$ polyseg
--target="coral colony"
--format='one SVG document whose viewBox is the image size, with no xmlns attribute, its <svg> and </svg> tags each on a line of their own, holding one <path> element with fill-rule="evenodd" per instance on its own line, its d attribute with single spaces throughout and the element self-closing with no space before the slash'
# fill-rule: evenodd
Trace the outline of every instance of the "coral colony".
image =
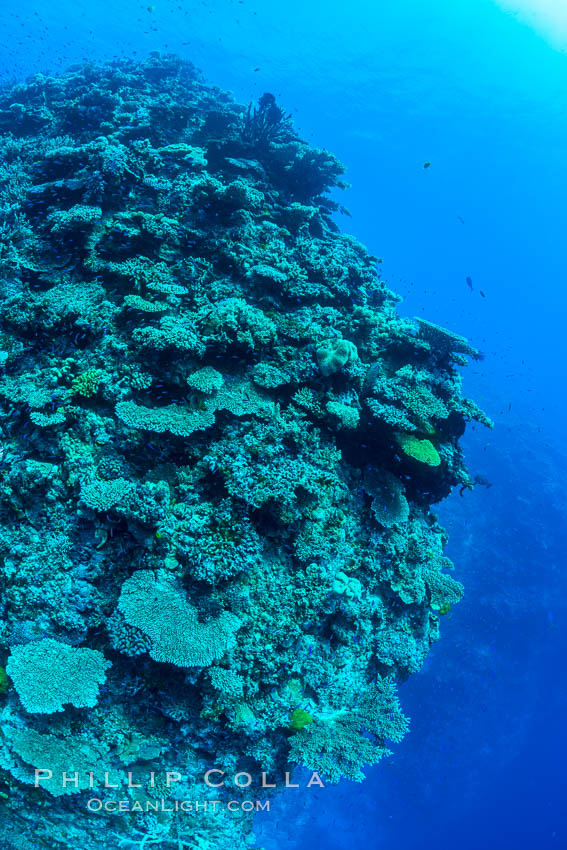
<svg viewBox="0 0 567 850">
<path fill-rule="evenodd" d="M 344 168 L 331 153 L 307 146 L 269 93 L 248 110 L 205 82 L 191 64 L 153 54 L 147 61 L 78 66 L 57 77 L 39 75 L 0 93 L 0 500 L 1 508 L 0 741 L 0 846 L 20 850 L 159 846 L 242 850 L 252 842 L 253 815 L 245 803 L 284 794 L 297 765 L 315 786 L 364 778 L 364 767 L 378 762 L 409 728 L 397 699 L 397 683 L 418 670 L 439 633 L 440 618 L 463 594 L 442 551 L 448 538 L 430 509 L 455 487 L 474 486 L 457 443 L 469 419 L 492 424 L 472 401 L 462 397 L 458 368 L 479 355 L 465 339 L 426 321 L 401 318 L 372 256 L 333 221 L 339 206 L 327 193 L 342 183 Z M 124 811 L 98 810 L 91 800 L 125 800 Z M 199 801 L 180 812 L 177 802 Z"/>
</svg>

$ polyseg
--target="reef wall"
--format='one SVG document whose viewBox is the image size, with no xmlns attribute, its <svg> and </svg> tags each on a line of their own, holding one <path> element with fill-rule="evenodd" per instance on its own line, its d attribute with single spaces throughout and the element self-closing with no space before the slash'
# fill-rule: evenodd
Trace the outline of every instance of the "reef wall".
<svg viewBox="0 0 567 850">
<path fill-rule="evenodd" d="M 175 57 L 153 56 L 145 62 L 79 66 L 58 77 L 39 76 L 0 92 L 0 595 L 0 840 L 6 848 L 196 847 L 245 848 L 252 839 L 250 815 L 144 812 L 154 799 L 250 798 L 231 781 L 238 770 L 278 783 L 297 763 L 319 773 L 324 782 L 363 778 L 363 766 L 376 763 L 408 730 L 396 696 L 396 683 L 418 670 L 439 632 L 440 617 L 463 593 L 443 552 L 447 537 L 430 508 L 457 486 L 473 486 L 457 443 L 469 419 L 492 424 L 473 402 L 461 396 L 458 368 L 479 355 L 465 339 L 423 320 L 404 320 L 367 249 L 337 228 L 329 189 L 342 186 L 344 168 L 328 151 L 309 148 L 270 94 L 248 110 L 205 82 L 193 66 Z M 114 815 L 89 811 L 86 800 L 113 794 L 143 809 Z M 227 772 L 227 788 L 208 789 L 201 780 L 210 767 Z M 183 774 L 172 790 L 163 785 L 166 770 Z M 60 772 L 78 771 L 79 781 L 62 787 Z M 36 787 L 36 769 L 54 773 Z M 120 789 L 104 791 L 105 773 Z"/>
</svg>

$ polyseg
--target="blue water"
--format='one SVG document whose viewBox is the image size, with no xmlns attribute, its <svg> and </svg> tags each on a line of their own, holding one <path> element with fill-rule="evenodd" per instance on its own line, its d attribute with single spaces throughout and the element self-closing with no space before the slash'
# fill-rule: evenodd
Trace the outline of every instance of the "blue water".
<svg viewBox="0 0 567 850">
<path fill-rule="evenodd" d="M 270 0 L 216 0 L 212 2 L 108 0 L 1 0 L 0 80 L 20 79 L 30 73 L 58 71 L 77 61 L 147 54 L 150 50 L 175 51 L 195 62 L 210 80 L 246 103 L 268 90 L 274 92 L 310 142 L 330 149 L 346 163 L 352 187 L 339 198 L 353 215 L 339 222 L 382 258 L 385 278 L 406 299 L 399 309 L 408 315 L 424 315 L 469 337 L 487 356 L 466 370 L 464 389 L 497 421 L 494 432 L 470 429 L 464 441 L 471 471 L 486 476 L 494 486 L 452 496 L 439 510 L 451 535 L 450 554 L 466 587 L 465 601 L 443 621 L 443 640 L 434 647 L 423 670 L 400 689 L 413 729 L 390 761 L 370 771 L 365 785 L 348 783 L 308 795 L 287 792 L 262 819 L 258 835 L 265 848 L 349 850 L 363 846 L 392 849 L 542 850 L 567 847 L 564 811 L 567 691 L 565 681 L 567 581 L 566 327 L 567 54 L 538 31 L 489 0 L 397 0 L 396 4 L 369 0 Z"/>
</svg>

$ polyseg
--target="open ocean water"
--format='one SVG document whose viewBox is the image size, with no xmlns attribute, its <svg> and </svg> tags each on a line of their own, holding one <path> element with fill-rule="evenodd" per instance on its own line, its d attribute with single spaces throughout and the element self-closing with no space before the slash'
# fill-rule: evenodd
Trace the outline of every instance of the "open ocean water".
<svg viewBox="0 0 567 850">
<path fill-rule="evenodd" d="M 346 166 L 351 188 L 335 196 L 351 213 L 336 220 L 381 259 L 384 278 L 404 299 L 400 313 L 425 317 L 469 338 L 485 355 L 464 370 L 464 391 L 495 419 L 494 431 L 469 425 L 463 443 L 469 468 L 492 485 L 452 494 L 437 510 L 451 537 L 448 552 L 465 587 L 465 599 L 441 622 L 442 638 L 432 649 L 422 670 L 400 687 L 401 704 L 412 720 L 410 735 L 359 784 L 346 780 L 297 800 L 290 792 L 257 820 L 258 843 L 266 848 L 346 850 L 363 847 L 391 850 L 541 850 L 567 848 L 565 813 L 567 678 L 567 495 L 567 26 L 563 3 L 500 4 L 491 0 L 349 0 L 193 0 L 17 0 L 0 0 L 0 82 L 16 82 L 31 74 L 60 72 L 76 62 L 145 57 L 152 51 L 177 53 L 197 64 L 209 82 L 234 92 L 238 102 L 256 101 L 264 91 L 273 92 L 307 142 L 333 151 Z"/>
</svg>

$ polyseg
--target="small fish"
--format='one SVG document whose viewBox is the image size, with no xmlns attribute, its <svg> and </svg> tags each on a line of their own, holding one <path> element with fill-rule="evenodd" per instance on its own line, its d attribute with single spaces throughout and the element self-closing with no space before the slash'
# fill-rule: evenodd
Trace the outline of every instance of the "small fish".
<svg viewBox="0 0 567 850">
<path fill-rule="evenodd" d="M 460 223 L 464 225 L 465 223 L 464 219 L 459 215 L 457 215 L 457 219 L 461 222 Z"/>
<path fill-rule="evenodd" d="M 431 162 L 430 161 L 426 161 L 423 166 L 424 169 L 426 169 L 430 167 L 431 166 Z"/>
<path fill-rule="evenodd" d="M 467 285 L 472 292 L 473 290 L 473 282 L 471 277 L 467 275 L 466 280 Z"/>
<path fill-rule="evenodd" d="M 254 72 L 259 72 L 260 70 L 260 68 L 258 67 L 254 69 Z"/>
<path fill-rule="evenodd" d="M 482 290 L 479 290 L 481 296 L 484 298 L 486 297 L 485 294 Z"/>
</svg>

